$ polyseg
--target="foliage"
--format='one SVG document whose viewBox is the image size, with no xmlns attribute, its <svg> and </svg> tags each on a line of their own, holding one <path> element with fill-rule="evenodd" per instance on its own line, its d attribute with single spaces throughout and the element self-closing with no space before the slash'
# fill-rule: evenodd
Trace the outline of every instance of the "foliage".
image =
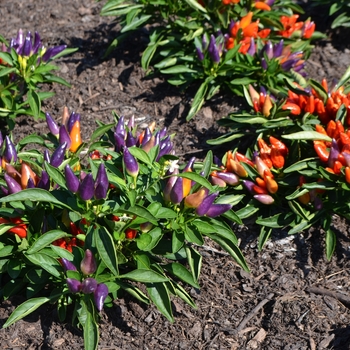
<svg viewBox="0 0 350 350">
<path fill-rule="evenodd" d="M 350 25 L 350 4 L 348 1 L 344 0 L 331 1 L 327 0 L 313 0 L 311 5 L 318 6 L 323 5 L 329 7 L 329 16 L 336 16 L 333 20 L 331 27 L 334 29 L 334 28 L 341 27 L 349 27 Z"/>
<path fill-rule="evenodd" d="M 54 82 L 69 86 L 67 82 L 61 78 L 52 73 L 59 68 L 51 64 L 53 60 L 76 51 L 78 49 L 67 49 L 65 45 L 58 46 L 47 49 L 42 44 L 39 34 L 36 31 L 34 37 L 29 31 L 25 36 L 21 28 L 16 37 L 11 40 L 10 44 L 0 35 L 0 41 L 2 44 L 0 51 L 0 117 L 4 117 L 10 130 L 15 126 L 15 116 L 23 114 L 32 116 L 35 118 L 43 117 L 41 110 L 41 104 L 43 100 L 53 96 L 52 92 L 41 92 L 39 87 L 43 84 L 48 84 Z"/>
<path fill-rule="evenodd" d="M 107 16 L 117 16 L 122 26 L 119 37 L 110 45 L 109 53 L 130 32 L 142 27 L 147 27 L 149 34 L 149 42 L 142 55 L 141 62 L 143 68 L 151 74 L 163 74 L 169 83 L 185 88 L 196 85 L 197 90 L 187 117 L 187 121 L 195 116 L 205 101 L 220 91 L 242 95 L 242 87 L 254 82 L 272 88 L 283 89 L 285 79 L 302 81 L 304 62 L 310 51 L 310 40 L 322 35 L 314 31 L 315 25 L 309 20 L 304 22 L 298 21 L 298 15 L 294 15 L 293 11 L 303 12 L 299 6 L 290 1 L 206 1 L 132 1 L 108 0 L 100 14 Z"/>
<path fill-rule="evenodd" d="M 194 308 L 196 304 L 183 286 L 188 285 L 198 289 L 202 258 L 196 247 L 203 245 L 205 236 L 224 247 L 244 270 L 249 270 L 239 249 L 237 240 L 228 221 L 242 222 L 230 209 L 237 198 L 224 196 L 221 188 L 212 185 L 207 179 L 213 166 L 213 155 L 209 152 L 204 163 L 196 163 L 193 158 L 180 172 L 177 158 L 172 155 L 172 138 L 165 130 L 153 131 L 154 125 L 139 134 L 132 119 L 126 124 L 122 116 L 115 124 L 99 124 L 88 143 L 82 143 L 80 136 L 80 115 L 64 109 L 62 126 L 57 125 L 49 113 L 45 115 L 51 133 L 42 136 L 32 135 L 19 141 L 16 146 L 7 135 L 2 142 L 1 206 L 0 240 L 1 294 L 4 299 L 23 290 L 29 299 L 18 307 L 6 322 L 5 328 L 46 302 L 57 303 L 59 318 L 64 321 L 69 308 L 73 313 L 73 323 L 84 328 L 85 348 L 96 349 L 98 342 L 98 318 L 103 305 L 110 306 L 123 290 L 145 303 L 153 302 L 167 319 L 173 323 L 171 296 L 177 296 Z"/>
</svg>

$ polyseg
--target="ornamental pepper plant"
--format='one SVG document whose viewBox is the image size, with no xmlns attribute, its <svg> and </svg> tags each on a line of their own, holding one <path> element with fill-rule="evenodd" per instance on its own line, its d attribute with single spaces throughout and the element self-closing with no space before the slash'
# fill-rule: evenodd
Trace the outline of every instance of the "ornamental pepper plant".
<svg viewBox="0 0 350 350">
<path fill-rule="evenodd" d="M 111 44 L 110 51 L 132 31 L 148 26 L 149 42 L 142 53 L 141 64 L 150 76 L 162 74 L 170 84 L 179 86 L 183 89 L 191 86 L 197 89 L 186 119 L 189 120 L 196 115 L 205 101 L 220 93 L 243 95 L 243 87 L 255 83 L 277 90 L 284 90 L 286 79 L 300 82 L 306 74 L 303 68 L 311 50 L 310 40 L 323 36 L 315 31 L 315 24 L 309 19 L 302 22 L 294 11 L 302 13 L 301 7 L 289 1 L 252 1 L 242 0 L 238 1 L 204 0 L 168 1 L 164 2 L 154 1 L 130 1 L 108 0 L 100 13 L 105 16 L 116 16 L 120 19 L 122 27 L 119 37 Z"/>
<path fill-rule="evenodd" d="M 38 32 L 32 33 L 29 31 L 25 33 L 21 28 L 15 38 L 11 38 L 10 43 L 1 36 L 0 37 L 0 117 L 4 118 L 9 129 L 11 130 L 15 124 L 14 120 L 17 115 L 23 114 L 32 116 L 35 118 L 43 117 L 41 110 L 41 104 L 43 100 L 53 96 L 53 93 L 40 91 L 42 84 L 50 84 L 55 82 L 63 85 L 70 86 L 65 80 L 52 73 L 59 68 L 51 63 L 55 59 L 70 54 L 78 49 L 68 49 L 66 45 L 61 45 L 48 48 L 43 45 L 41 38 Z"/>
<path fill-rule="evenodd" d="M 248 270 L 231 225 L 233 221 L 240 223 L 240 219 L 231 209 L 237 198 L 224 195 L 224 188 L 210 181 L 212 170 L 217 168 L 210 151 L 202 164 L 192 158 L 187 165 L 181 165 L 174 153 L 172 143 L 173 135 L 168 135 L 166 129 L 157 130 L 154 123 L 144 130 L 139 130 L 133 119 L 126 121 L 116 116 L 116 122 L 111 124 L 99 124 L 87 143 L 82 140 L 80 128 L 80 115 L 64 108 L 61 126 L 50 113 L 45 114 L 49 132 L 45 135 L 32 135 L 16 142 L 8 136 L 1 137 L 0 210 L 0 242 L 1 294 L 4 299 L 22 291 L 28 299 L 15 310 L 3 326 L 8 326 L 45 303 L 56 303 L 60 320 L 65 320 L 67 313 L 72 314 L 72 324 L 83 328 L 86 349 L 96 349 L 98 342 L 98 323 L 103 306 L 110 307 L 124 290 L 142 302 L 155 304 L 159 310 L 169 321 L 173 321 L 171 298 L 178 297 L 195 308 L 195 304 L 185 286 L 198 288 L 202 259 L 199 248 L 207 237 L 223 247 L 243 269 Z M 234 185 L 233 176 L 227 173 L 221 179 L 228 186 Z"/>
</svg>

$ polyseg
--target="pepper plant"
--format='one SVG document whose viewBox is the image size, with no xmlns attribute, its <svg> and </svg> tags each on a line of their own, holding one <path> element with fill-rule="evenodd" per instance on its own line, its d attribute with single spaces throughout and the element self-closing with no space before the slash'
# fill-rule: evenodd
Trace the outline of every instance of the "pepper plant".
<svg viewBox="0 0 350 350">
<path fill-rule="evenodd" d="M 121 117 L 113 124 L 99 124 L 88 142 L 82 142 L 80 128 L 80 115 L 65 109 L 60 127 L 48 112 L 46 116 L 49 133 L 45 135 L 30 135 L 16 143 L 8 136 L 1 138 L 0 218 L 0 243 L 1 295 L 4 299 L 23 291 L 28 299 L 15 310 L 3 326 L 7 327 L 45 303 L 56 303 L 60 319 L 64 320 L 69 310 L 72 314 L 72 323 L 83 328 L 85 349 L 96 349 L 98 345 L 98 322 L 103 305 L 110 307 L 123 290 L 144 303 L 152 302 L 169 321 L 173 321 L 171 297 L 179 297 L 190 306 L 197 307 L 186 289 L 186 284 L 198 289 L 202 259 L 199 249 L 206 237 L 221 245 L 244 270 L 249 269 L 238 247 L 237 239 L 231 228 L 233 221 L 240 223 L 240 219 L 231 209 L 241 196 L 225 196 L 222 187 L 208 180 L 211 171 L 217 167 L 210 151 L 203 163 L 191 159 L 187 165 L 181 167 L 172 149 L 172 135 L 168 135 L 167 129 L 155 130 L 154 123 L 140 133 L 132 119 L 127 122 Z M 227 173 L 221 181 L 230 184 L 236 175 Z"/>
<path fill-rule="evenodd" d="M 242 87 L 252 83 L 262 84 L 271 88 L 283 89 L 285 85 L 284 80 L 302 80 L 304 63 L 310 52 L 310 40 L 322 36 L 320 33 L 315 32 L 315 24 L 309 19 L 301 22 L 293 11 L 303 12 L 299 6 L 289 1 L 198 1 L 193 0 L 181 1 L 132 1 L 108 0 L 100 14 L 119 17 L 122 27 L 120 36 L 112 43 L 108 53 L 130 32 L 147 25 L 149 32 L 149 42 L 142 55 L 141 62 L 143 68 L 151 75 L 162 74 L 169 83 L 184 88 L 195 86 L 197 90 L 187 116 L 188 121 L 197 114 L 204 102 L 220 91 L 242 95 Z"/>
<path fill-rule="evenodd" d="M 29 115 L 35 118 L 43 117 L 41 110 L 41 104 L 44 99 L 54 96 L 52 92 L 44 92 L 39 90 L 42 84 L 57 83 L 70 86 L 65 80 L 53 74 L 53 71 L 59 68 L 51 63 L 53 60 L 71 53 L 78 49 L 69 49 L 64 45 L 47 48 L 42 43 L 39 33 L 35 31 L 34 35 L 29 31 L 25 34 L 21 28 L 16 37 L 11 39 L 9 44 L 4 37 L 0 36 L 0 41 L 2 45 L 0 49 L 0 117 L 3 117 L 9 129 L 14 129 L 16 115 Z"/>
</svg>

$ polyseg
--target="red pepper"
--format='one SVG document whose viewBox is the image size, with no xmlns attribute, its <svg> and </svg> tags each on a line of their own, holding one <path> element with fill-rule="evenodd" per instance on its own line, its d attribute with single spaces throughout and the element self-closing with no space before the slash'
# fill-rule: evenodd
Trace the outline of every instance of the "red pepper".
<svg viewBox="0 0 350 350">
<path fill-rule="evenodd" d="M 271 144 L 271 145 L 276 148 L 281 152 L 283 156 L 286 156 L 288 153 L 288 149 L 286 145 L 282 142 L 276 138 L 275 138 L 272 136 L 271 135 L 269 139 Z"/>
<path fill-rule="evenodd" d="M 267 189 L 261 187 L 257 185 L 253 185 L 252 187 L 253 191 L 257 194 L 268 194 L 268 193 Z"/>
<path fill-rule="evenodd" d="M 0 218 L 0 224 L 4 224 L 2 223 L 8 224 L 13 223 L 11 224 L 16 224 L 16 226 L 9 229 L 7 232 L 10 233 L 18 235 L 21 238 L 26 238 L 27 236 L 27 225 L 19 218 L 10 218 L 9 220 L 4 218 Z"/>
<path fill-rule="evenodd" d="M 333 170 L 335 174 L 340 174 L 341 172 L 341 168 L 342 170 L 343 164 L 338 160 L 337 159 L 334 163 Z"/>
<path fill-rule="evenodd" d="M 135 238 L 137 234 L 137 230 L 129 228 L 128 227 L 125 231 L 125 235 L 126 239 L 130 239 L 130 240 Z"/>
<path fill-rule="evenodd" d="M 307 102 L 304 109 L 305 111 L 311 113 L 311 114 L 314 113 L 315 109 L 315 99 L 313 95 L 312 95 L 308 97 Z"/>
<path fill-rule="evenodd" d="M 321 161 L 326 162 L 328 161 L 329 155 L 329 151 L 328 151 L 326 146 L 323 141 L 314 141 L 314 148 L 317 154 Z"/>
<path fill-rule="evenodd" d="M 301 110 L 300 106 L 294 103 L 288 102 L 282 106 L 282 110 L 289 110 L 290 112 L 290 114 L 295 115 L 297 116 L 301 114 Z"/>
<path fill-rule="evenodd" d="M 325 78 L 323 78 L 321 82 L 321 84 L 325 91 L 328 93 L 328 86 L 327 82 Z"/>
<path fill-rule="evenodd" d="M 253 168 L 254 164 L 252 161 L 242 154 L 238 152 L 236 152 L 234 157 L 236 161 L 241 162 L 247 163 L 248 164 L 252 166 Z"/>
<path fill-rule="evenodd" d="M 334 120 L 330 120 L 328 124 L 327 125 L 326 132 L 327 130 L 327 135 L 332 138 L 335 138 L 335 134 L 337 129 L 337 126 Z"/>
<path fill-rule="evenodd" d="M 283 157 L 282 153 L 279 149 L 274 146 L 272 146 L 271 153 L 271 160 L 274 167 L 278 169 L 283 168 L 285 161 L 284 157 Z"/>
</svg>

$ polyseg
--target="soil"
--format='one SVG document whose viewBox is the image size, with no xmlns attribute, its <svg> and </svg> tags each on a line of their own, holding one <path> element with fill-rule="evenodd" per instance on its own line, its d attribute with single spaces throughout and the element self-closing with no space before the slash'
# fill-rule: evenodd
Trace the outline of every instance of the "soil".
<svg viewBox="0 0 350 350">
<path fill-rule="evenodd" d="M 338 238 L 335 254 L 331 261 L 327 261 L 324 251 L 324 232 L 316 227 L 294 236 L 288 236 L 284 230 L 276 230 L 262 252 L 257 249 L 258 228 L 251 222 L 234 229 L 251 270 L 250 274 L 243 272 L 228 255 L 210 242 L 200 249 L 204 258 L 199 290 L 189 289 L 198 306 L 195 311 L 179 300 L 173 300 L 175 323 L 171 324 L 152 306 L 146 306 L 127 296 L 115 301 L 114 307 L 103 312 L 100 327 L 100 350 L 115 349 L 172 349 L 266 349 L 270 350 L 283 349 L 293 350 L 312 349 L 350 349 L 350 269 L 350 233 L 348 222 L 335 216 L 333 226 Z M 242 99 L 235 97 L 217 98 L 207 103 L 194 120 L 186 124 L 185 117 L 191 98 L 191 91 L 184 93 L 169 85 L 160 78 L 148 79 L 140 66 L 140 56 L 147 42 L 146 33 L 141 31 L 119 46 L 111 56 L 104 60 L 103 55 L 111 40 L 116 36 L 119 26 L 113 19 L 99 16 L 102 4 L 93 0 L 2 0 L 0 6 L 2 25 L 1 34 L 8 39 L 15 36 L 18 29 L 38 31 L 47 46 L 63 44 L 79 48 L 78 52 L 57 62 L 59 69 L 57 74 L 72 84 L 71 89 L 56 84 L 49 88 L 57 95 L 44 103 L 43 109 L 59 119 L 64 106 L 81 114 L 85 140 L 89 138 L 96 121 L 111 122 L 113 118 L 112 111 L 127 118 L 134 115 L 142 128 L 154 119 L 159 127 L 167 126 L 170 132 L 176 132 L 175 142 L 176 154 L 184 159 L 194 156 L 202 158 L 210 147 L 205 142 L 222 134 L 225 130 L 218 127 L 216 121 L 242 106 Z M 53 306 L 45 306 L 8 328 L 0 330 L 0 349 L 83 349 L 82 332 L 66 323 L 60 323 Z M 315 78 L 339 79 L 350 64 L 350 37 L 348 31 L 328 32 L 328 38 L 317 42 L 307 65 L 308 73 Z M 46 132 L 46 127 L 42 120 L 35 121 L 27 117 L 20 117 L 14 132 L 15 141 L 33 132 Z M 0 326 L 17 306 L 24 300 L 20 295 L 0 303 Z M 320 31 L 328 31 L 331 21 L 323 10 L 308 8 Z M 213 151 L 220 155 L 223 150 L 218 148 Z"/>
</svg>

